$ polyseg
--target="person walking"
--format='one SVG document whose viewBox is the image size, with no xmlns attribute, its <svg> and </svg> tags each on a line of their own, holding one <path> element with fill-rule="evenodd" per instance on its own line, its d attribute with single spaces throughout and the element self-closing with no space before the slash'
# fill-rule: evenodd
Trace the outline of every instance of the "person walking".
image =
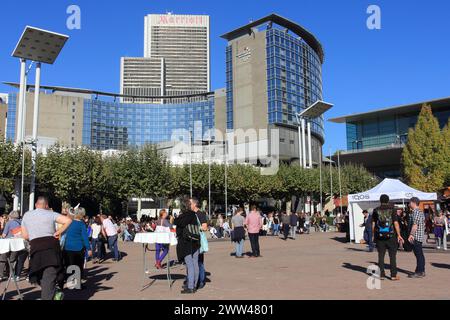
<svg viewBox="0 0 450 320">
<path fill-rule="evenodd" d="M 64 274 L 63 264 L 60 244 L 59 239 L 68 228 L 72 222 L 70 218 L 49 210 L 48 201 L 47 197 L 39 196 L 35 205 L 36 209 L 26 213 L 23 218 L 21 228 L 22 237 L 26 240 L 30 241 L 29 279 L 32 284 L 36 283 L 41 286 L 41 300 L 61 300 L 63 297 L 62 290 L 57 292 L 57 283 L 60 290 L 63 288 Z M 62 226 L 56 231 L 56 223 Z"/>
<path fill-rule="evenodd" d="M 205 212 L 201 211 L 199 207 L 199 200 L 196 198 L 190 198 L 191 209 L 196 215 L 200 224 L 202 232 L 208 232 L 208 217 Z M 201 289 L 205 287 L 206 283 L 206 278 L 205 259 L 205 255 L 203 252 L 199 254 L 199 278 L 196 290 L 197 289 Z M 222 229 L 222 237 L 224 236 L 225 224 L 222 217 L 222 223 L 221 221 Z"/>
<path fill-rule="evenodd" d="M 247 229 L 250 241 L 252 250 L 252 254 L 249 258 L 254 258 L 261 257 L 260 253 L 259 238 L 260 231 L 262 227 L 262 221 L 261 214 L 257 210 L 257 206 L 253 205 L 245 221 L 245 225 Z"/>
<path fill-rule="evenodd" d="M 155 266 L 158 270 L 163 268 L 161 263 L 167 255 L 169 251 L 169 244 L 156 243 L 155 246 L 156 251 L 155 252 Z M 156 228 L 155 232 L 170 232 L 170 228 L 172 228 L 172 224 L 167 219 L 168 214 L 166 210 L 162 209 L 159 214 L 159 218 L 156 223 Z"/>
<path fill-rule="evenodd" d="M 10 252 L 0 255 L 0 281 L 7 279 L 6 274 L 7 262 L 9 257 L 12 266 L 14 266 L 14 270 L 9 270 L 9 276 L 17 281 L 20 281 L 20 277 L 23 270 L 24 264 L 28 255 L 28 251 L 26 249 L 16 252 Z M 22 238 L 21 231 L 21 222 L 18 211 L 12 211 L 8 216 L 7 221 L 3 229 L 1 236 L 2 239 L 18 238 Z"/>
<path fill-rule="evenodd" d="M 182 200 L 182 208 L 181 213 L 174 221 L 178 241 L 177 248 L 177 255 L 180 262 L 184 261 L 187 273 L 187 282 L 180 293 L 184 294 L 191 294 L 196 292 L 199 276 L 199 266 L 200 236 L 200 228 L 196 214 L 191 209 L 191 202 L 189 198 Z"/>
<path fill-rule="evenodd" d="M 398 249 L 398 245 L 403 243 L 404 241 L 401 235 L 399 221 L 393 205 L 389 203 L 390 200 L 388 195 L 383 194 L 380 198 L 380 206 L 374 209 L 372 216 L 372 230 L 376 241 L 376 245 L 378 252 L 378 265 L 380 269 L 380 279 L 383 280 L 386 278 L 384 260 L 386 252 L 388 250 L 390 261 L 391 281 L 397 281 L 401 279 L 397 275 L 397 268 L 396 257 Z"/>
<path fill-rule="evenodd" d="M 425 217 L 423 212 L 419 208 L 420 201 L 417 197 L 413 197 L 410 201 L 409 205 L 412 211 L 410 218 L 410 225 L 412 226 L 408 240 L 409 242 L 413 244 L 413 251 L 416 258 L 417 265 L 414 273 L 408 276 L 410 278 L 421 278 L 425 277 L 425 259 L 422 245 L 424 241 L 425 235 Z"/>
<path fill-rule="evenodd" d="M 277 212 L 273 218 L 273 234 L 274 236 L 278 236 L 280 231 L 279 232 L 280 226 L 280 219 L 278 214 Z"/>
<path fill-rule="evenodd" d="M 282 225 L 282 229 L 284 236 L 283 240 L 285 240 L 286 241 L 289 235 L 290 225 L 290 219 L 289 215 L 285 212 L 283 212 L 282 215 L 281 219 Z"/>
<path fill-rule="evenodd" d="M 290 230 L 291 238 L 294 240 L 296 240 L 296 236 L 298 220 L 298 217 L 296 213 L 291 213 L 290 216 Z"/>
<path fill-rule="evenodd" d="M 73 220 L 66 232 L 66 238 L 64 243 L 63 252 L 63 258 L 64 264 L 66 269 L 71 266 L 77 266 L 80 270 L 80 274 L 83 278 L 85 256 L 87 251 L 89 258 L 92 254 L 91 246 L 89 242 L 87 230 L 86 226 L 83 220 L 86 214 L 84 208 L 80 207 L 75 211 L 75 215 L 73 216 Z"/>
<path fill-rule="evenodd" d="M 437 215 L 434 219 L 434 224 L 433 222 L 434 228 L 434 233 L 436 238 L 437 244 L 437 250 L 441 250 L 441 245 L 443 245 L 443 239 L 445 239 L 445 232 L 446 218 L 443 214 L 443 211 L 438 211 Z"/>
<path fill-rule="evenodd" d="M 109 250 L 113 252 L 114 256 L 113 261 L 119 261 L 118 239 L 118 234 L 117 229 L 114 224 L 111 220 L 113 218 L 109 218 L 105 215 L 101 215 L 100 218 L 102 225 L 102 234 L 107 240 L 108 246 L 109 244 Z"/>
<path fill-rule="evenodd" d="M 235 248 L 236 258 L 243 258 L 243 252 L 245 240 L 245 227 L 244 229 L 245 220 L 243 216 L 242 215 L 243 209 L 239 208 L 235 213 L 231 221 L 232 225 L 233 232 L 232 233 L 232 239 L 231 239 L 235 244 Z"/>
<path fill-rule="evenodd" d="M 92 237 L 91 244 L 93 256 L 93 263 L 95 264 L 104 259 L 104 252 L 105 250 L 103 242 L 101 240 L 101 233 L 102 227 L 101 222 L 99 217 L 95 217 L 93 222 L 91 226 L 92 232 Z"/>
<path fill-rule="evenodd" d="M 366 210 L 363 211 L 364 219 L 364 223 L 359 227 L 364 227 L 364 239 L 366 242 L 368 246 L 368 250 L 369 252 L 373 252 L 374 251 L 374 247 L 372 229 L 372 214 L 371 214 Z"/>
</svg>

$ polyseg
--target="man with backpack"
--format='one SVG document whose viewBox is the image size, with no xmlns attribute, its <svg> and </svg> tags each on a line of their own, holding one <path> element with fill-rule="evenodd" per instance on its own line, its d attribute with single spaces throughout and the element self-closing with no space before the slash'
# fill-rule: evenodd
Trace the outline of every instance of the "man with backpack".
<svg viewBox="0 0 450 320">
<path fill-rule="evenodd" d="M 396 257 L 399 244 L 403 244 L 404 240 L 401 236 L 399 221 L 393 205 L 389 203 L 390 200 L 388 195 L 383 194 L 380 198 L 381 205 L 373 211 L 372 218 L 373 234 L 375 238 L 378 252 L 378 265 L 380 269 L 380 279 L 382 280 L 386 279 L 384 261 L 386 250 L 389 253 L 390 261 L 391 281 L 397 281 L 401 279 L 397 275 L 397 270 Z"/>
</svg>

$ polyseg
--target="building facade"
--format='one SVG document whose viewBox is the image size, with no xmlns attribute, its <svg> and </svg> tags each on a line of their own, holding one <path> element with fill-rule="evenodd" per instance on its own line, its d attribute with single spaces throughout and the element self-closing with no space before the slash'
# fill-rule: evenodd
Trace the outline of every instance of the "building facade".
<svg viewBox="0 0 450 320">
<path fill-rule="evenodd" d="M 190 135 L 192 139 L 202 140 L 207 132 L 215 127 L 216 116 L 214 111 L 215 97 L 211 96 L 201 101 L 178 103 L 152 104 L 130 104 L 96 99 L 91 94 L 70 92 L 58 87 L 45 87 L 46 91 L 41 92 L 40 100 L 38 139 L 41 146 L 48 146 L 57 143 L 69 147 L 84 146 L 96 150 L 125 150 L 131 147 L 138 147 L 148 144 L 156 144 L 176 139 L 181 140 L 188 140 Z M 8 122 L 6 135 L 8 140 L 15 141 L 17 124 L 16 114 L 17 106 L 17 93 L 9 94 L 8 115 Z M 33 115 L 34 92 L 27 92 L 26 98 L 27 115 Z M 32 133 L 32 116 L 26 116 L 25 137 L 30 137 Z M 73 91 L 84 91 L 81 89 L 69 89 Z M 47 93 L 50 89 L 54 93 Z"/>
<path fill-rule="evenodd" d="M 6 138 L 6 134 L 7 116 L 7 112 L 8 106 L 7 104 L 0 101 L 0 140 L 2 141 Z"/>
<path fill-rule="evenodd" d="M 228 130 L 279 129 L 279 151 L 281 160 L 290 163 L 299 160 L 299 142 L 298 125 L 296 115 L 323 98 L 322 85 L 322 65 L 324 57 L 322 46 L 313 35 L 297 24 L 277 15 L 273 14 L 221 36 L 229 42 L 226 49 L 226 118 Z M 321 156 L 321 151 L 324 141 L 323 116 L 314 119 L 310 119 L 312 135 L 312 159 L 315 166 L 319 163 Z M 257 139 L 271 139 L 266 136 Z"/>
<path fill-rule="evenodd" d="M 210 81 L 209 16 L 205 15 L 150 14 L 145 17 L 144 38 L 144 58 L 123 57 L 121 61 L 121 94 L 125 95 L 158 96 L 179 96 L 210 92 Z M 121 102 L 134 103 L 156 103 L 148 99 L 137 99 L 124 97 Z"/>
<path fill-rule="evenodd" d="M 408 138 L 408 130 L 415 127 L 423 104 L 430 104 L 432 108 L 434 116 L 438 119 L 441 129 L 446 125 L 450 116 L 450 97 L 436 100 L 376 110 L 364 113 L 349 115 L 328 120 L 335 123 L 346 123 L 347 151 L 341 152 L 340 159 L 342 163 L 356 163 L 364 165 L 368 170 L 381 178 L 397 178 L 401 177 L 401 155 Z"/>
</svg>

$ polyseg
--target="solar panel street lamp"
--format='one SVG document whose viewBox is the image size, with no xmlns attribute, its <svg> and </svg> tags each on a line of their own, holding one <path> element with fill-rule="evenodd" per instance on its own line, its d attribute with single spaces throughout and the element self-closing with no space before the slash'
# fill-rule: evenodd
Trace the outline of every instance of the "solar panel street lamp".
<svg viewBox="0 0 450 320">
<path fill-rule="evenodd" d="M 33 114 L 32 147 L 32 172 L 30 188 L 30 198 L 29 207 L 31 210 L 34 206 L 35 189 L 36 167 L 37 143 L 39 108 L 40 83 L 41 69 L 41 63 L 53 64 L 64 46 L 69 37 L 65 35 L 33 27 L 26 26 L 24 31 L 12 54 L 12 56 L 20 59 L 21 63 L 19 99 L 18 122 L 16 138 L 16 144 L 24 144 L 26 122 L 24 120 L 26 112 L 25 104 L 26 96 L 26 64 L 27 60 L 34 62 L 36 67 L 35 77 L 34 104 Z M 20 208 L 23 215 L 23 202 Z"/>
</svg>

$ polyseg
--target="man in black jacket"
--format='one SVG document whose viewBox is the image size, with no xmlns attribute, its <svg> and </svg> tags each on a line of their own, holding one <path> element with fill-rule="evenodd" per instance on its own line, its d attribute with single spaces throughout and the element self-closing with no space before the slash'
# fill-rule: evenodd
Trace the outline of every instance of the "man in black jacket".
<svg viewBox="0 0 450 320">
<path fill-rule="evenodd" d="M 296 238 L 296 234 L 298 221 L 298 217 L 296 213 L 291 212 L 290 215 L 290 229 L 291 237 L 294 241 Z"/>
</svg>

